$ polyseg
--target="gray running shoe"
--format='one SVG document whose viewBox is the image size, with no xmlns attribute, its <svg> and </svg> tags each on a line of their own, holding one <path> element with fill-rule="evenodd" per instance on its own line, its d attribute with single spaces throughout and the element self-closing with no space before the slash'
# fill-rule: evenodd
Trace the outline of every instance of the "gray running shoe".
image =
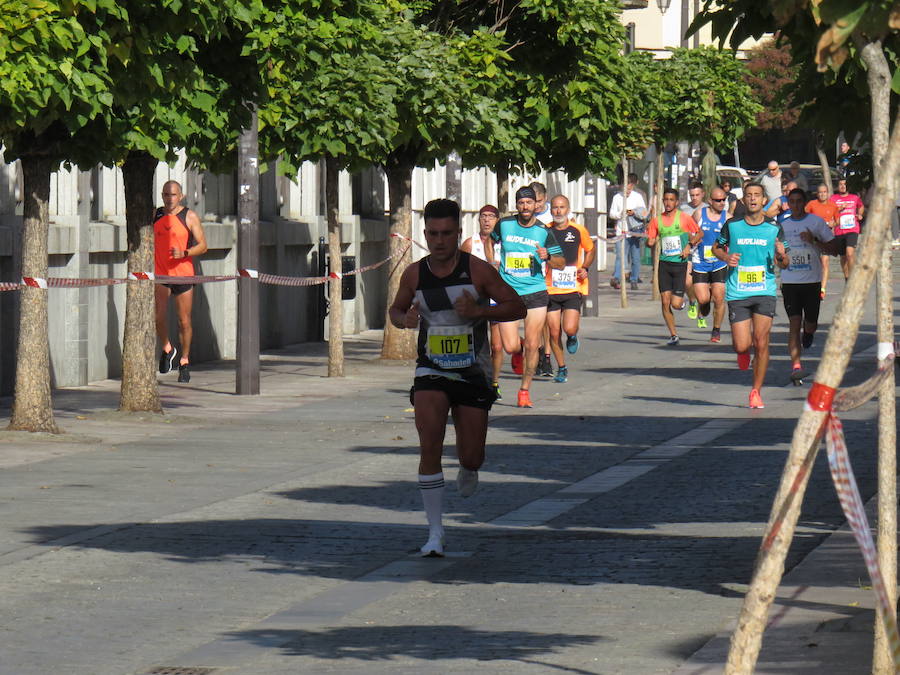
<svg viewBox="0 0 900 675">
<path fill-rule="evenodd" d="M 464 467 L 460 466 L 458 471 L 456 480 L 457 490 L 462 497 L 469 497 L 473 495 L 477 489 L 479 481 L 478 471 L 469 470 Z"/>
</svg>

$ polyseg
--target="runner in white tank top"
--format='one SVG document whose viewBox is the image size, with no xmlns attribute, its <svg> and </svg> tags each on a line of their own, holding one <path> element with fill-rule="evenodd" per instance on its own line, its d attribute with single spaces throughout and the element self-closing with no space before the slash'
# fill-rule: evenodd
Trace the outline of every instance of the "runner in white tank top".
<svg viewBox="0 0 900 675">
<path fill-rule="evenodd" d="M 460 247 L 461 251 L 469 253 L 476 257 L 486 261 L 497 267 L 497 263 L 494 255 L 494 244 L 490 236 L 499 219 L 499 211 L 494 205 L 484 205 L 479 212 L 479 229 L 478 233 L 465 240 Z M 493 371 L 491 383 L 498 401 L 502 397 L 498 381 L 503 362 L 503 351 L 497 323 L 490 323 L 490 339 Z M 496 304 L 491 299 L 491 305 Z"/>
</svg>

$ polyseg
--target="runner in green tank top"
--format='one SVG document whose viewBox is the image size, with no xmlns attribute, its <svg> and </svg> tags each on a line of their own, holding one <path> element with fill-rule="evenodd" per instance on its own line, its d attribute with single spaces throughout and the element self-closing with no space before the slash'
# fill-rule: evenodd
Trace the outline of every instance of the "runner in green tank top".
<svg viewBox="0 0 900 675">
<path fill-rule="evenodd" d="M 658 276 L 662 315 L 670 334 L 667 345 L 675 346 L 679 344 L 673 311 L 684 309 L 684 297 L 687 273 L 687 262 L 691 255 L 692 249 L 702 238 L 702 232 L 692 217 L 678 209 L 678 191 L 668 187 L 663 193 L 664 214 L 651 220 L 647 228 L 648 246 L 652 247 L 660 240 L 660 250 Z"/>
</svg>

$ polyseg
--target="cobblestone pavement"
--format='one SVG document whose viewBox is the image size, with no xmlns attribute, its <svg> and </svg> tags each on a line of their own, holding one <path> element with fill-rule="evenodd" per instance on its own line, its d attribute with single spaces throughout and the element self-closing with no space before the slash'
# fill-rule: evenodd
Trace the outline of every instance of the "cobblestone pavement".
<svg viewBox="0 0 900 675">
<path fill-rule="evenodd" d="M 422 560 L 412 555 L 426 535 L 415 483 L 416 435 L 407 401 L 412 366 L 375 361 L 380 335 L 373 332 L 348 341 L 348 378 L 325 379 L 323 345 L 302 345 L 265 355 L 261 397 L 233 396 L 233 364 L 199 365 L 188 387 L 161 376 L 165 416 L 118 414 L 115 381 L 56 392 L 55 401 L 64 436 L 0 433 L 0 591 L 3 601 L 0 675 L 192 673 L 552 673 L 708 673 L 696 651 L 731 625 L 740 606 L 806 387 L 789 387 L 783 315 L 776 319 L 772 365 L 761 412 L 745 408 L 750 375 L 737 370 L 727 341 L 715 346 L 681 314 L 682 346 L 668 349 L 657 305 L 641 290 L 624 311 L 613 293 L 602 294 L 603 317 L 584 320 L 579 353 L 570 358 L 570 382 L 535 381 L 533 410 L 514 408 L 516 379 L 504 376 L 505 399 L 492 412 L 487 461 L 476 496 L 462 500 L 453 489 L 452 429 L 448 431 L 447 558 Z M 844 522 L 821 455 L 815 467 L 787 568 L 793 569 Z M 871 620 L 871 592 L 836 573 L 821 580 L 827 589 L 811 603 L 834 619 L 832 635 L 862 643 Z M 875 406 L 871 403 L 846 416 L 845 424 L 864 500 L 874 495 Z M 847 381 L 861 380 L 871 368 L 875 328 L 868 312 Z M 841 283 L 833 278 L 823 317 L 830 318 Z M 786 654 L 770 672 L 803 672 Z M 846 672 L 868 672 L 866 650 Z M 860 568 L 849 545 L 843 571 Z M 824 333 L 810 352 L 819 355 Z"/>
</svg>

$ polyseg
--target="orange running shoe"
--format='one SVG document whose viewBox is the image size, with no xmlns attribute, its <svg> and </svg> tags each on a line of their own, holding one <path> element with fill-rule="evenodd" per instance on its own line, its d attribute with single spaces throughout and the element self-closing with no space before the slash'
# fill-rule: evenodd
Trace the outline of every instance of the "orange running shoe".
<svg viewBox="0 0 900 675">
<path fill-rule="evenodd" d="M 517 406 L 521 408 L 533 408 L 532 402 L 530 398 L 530 391 L 523 389 L 518 390 Z"/>
<path fill-rule="evenodd" d="M 755 389 L 751 389 L 749 396 L 749 407 L 752 409 L 763 409 L 764 405 L 760 395 L 759 390 Z"/>
<path fill-rule="evenodd" d="M 741 353 L 737 353 L 737 360 L 738 368 L 742 370 L 748 370 L 750 366 L 751 360 L 749 351 Z"/>
<path fill-rule="evenodd" d="M 524 368 L 524 342 L 520 341 L 520 349 L 521 350 L 511 355 L 511 366 L 514 373 L 522 376 Z"/>
</svg>

